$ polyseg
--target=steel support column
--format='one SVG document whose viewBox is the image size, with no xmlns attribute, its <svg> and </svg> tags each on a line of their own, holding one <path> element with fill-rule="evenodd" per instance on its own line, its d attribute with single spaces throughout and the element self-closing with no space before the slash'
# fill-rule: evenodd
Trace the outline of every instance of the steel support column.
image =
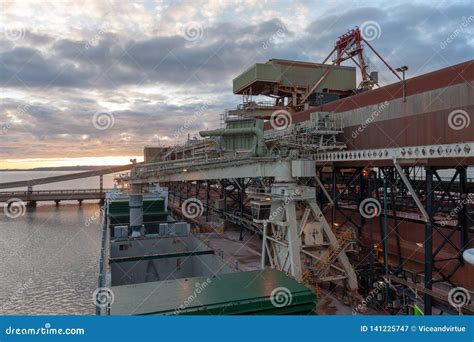
<svg viewBox="0 0 474 342">
<path fill-rule="evenodd" d="M 207 181 L 206 184 L 206 222 L 210 221 L 209 220 L 209 212 L 210 206 L 209 208 L 210 192 L 210 181 Z"/>
<path fill-rule="evenodd" d="M 363 169 L 360 170 L 359 179 L 359 197 L 357 207 L 359 208 L 361 204 L 365 197 L 365 183 L 366 183 L 364 178 Z M 363 227 L 365 223 L 365 219 L 363 215 L 359 215 L 360 219 L 360 225 L 358 233 L 359 237 L 362 236 L 362 227 Z"/>
<path fill-rule="evenodd" d="M 383 182 L 383 192 L 384 196 L 383 207 L 384 213 L 383 220 L 382 241 L 383 251 L 384 267 L 385 275 L 388 275 L 388 217 L 387 196 L 388 195 L 387 188 L 387 181 L 386 177 L 384 177 Z"/>
<path fill-rule="evenodd" d="M 458 168 L 460 185 L 459 194 L 461 209 L 458 218 L 458 227 L 460 231 L 460 250 L 461 252 L 468 248 L 469 239 L 468 235 L 467 220 L 468 210 L 467 205 L 469 201 L 469 194 L 467 188 L 467 168 L 462 166 Z M 464 259 L 461 253 L 459 254 L 460 260 L 461 265 L 464 265 Z"/>
<path fill-rule="evenodd" d="M 244 204 L 244 199 L 245 187 L 244 180 L 245 179 L 241 178 L 236 179 L 236 180 L 238 184 L 238 188 L 239 206 L 240 218 L 244 217 L 243 216 Z M 243 239 L 243 234 L 244 228 L 242 224 L 240 224 L 240 229 L 239 240 L 242 241 Z"/>
<path fill-rule="evenodd" d="M 332 213 L 332 219 L 331 226 L 333 227 L 336 220 L 336 216 L 337 206 L 338 204 L 336 196 L 337 194 L 337 171 L 339 171 L 335 168 L 332 168 L 332 198 L 333 202 Z"/>
<path fill-rule="evenodd" d="M 425 201 L 426 212 L 428 216 L 428 219 L 425 225 L 425 239 L 424 244 L 425 250 L 425 254 L 424 281 L 425 289 L 432 290 L 432 280 L 433 258 L 433 250 L 432 252 L 433 244 L 432 236 L 433 234 L 433 187 L 433 176 L 434 172 L 432 168 L 426 168 L 426 197 Z M 432 297 L 425 291 L 424 298 L 424 315 L 432 315 Z"/>
</svg>

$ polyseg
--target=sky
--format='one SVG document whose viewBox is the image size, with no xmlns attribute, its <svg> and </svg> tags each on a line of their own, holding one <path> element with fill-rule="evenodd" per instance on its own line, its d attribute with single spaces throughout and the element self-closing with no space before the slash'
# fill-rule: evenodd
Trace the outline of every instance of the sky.
<svg viewBox="0 0 474 342">
<path fill-rule="evenodd" d="M 255 63 L 263 63 L 272 58 L 322 62 L 332 49 L 337 37 L 358 25 L 371 44 L 393 67 L 409 65 L 408 78 L 472 59 L 474 49 L 474 1 L 321 1 L 209 0 L 177 1 L 52 1 L 0 0 L 0 168 L 28 168 L 46 166 L 125 164 L 132 158 L 142 160 L 143 146 L 164 146 L 184 142 L 188 136 L 193 137 L 201 130 L 218 127 L 223 112 L 241 103 L 241 97 L 232 94 L 232 79 Z M 378 70 L 380 83 L 385 85 L 397 81 L 374 55 L 367 52 L 370 70 Z"/>
</svg>

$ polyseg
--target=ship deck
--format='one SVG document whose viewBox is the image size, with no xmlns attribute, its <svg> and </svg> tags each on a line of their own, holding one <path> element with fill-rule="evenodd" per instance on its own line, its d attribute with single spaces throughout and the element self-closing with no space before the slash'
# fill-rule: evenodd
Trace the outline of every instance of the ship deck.
<svg viewBox="0 0 474 342">
<path fill-rule="evenodd" d="M 232 273 L 209 277 L 199 277 L 121 286 L 114 287 L 115 301 L 111 308 L 111 315 L 151 315 L 158 314 L 162 315 L 189 314 L 199 315 L 262 314 L 310 314 L 315 305 L 316 297 L 308 288 L 282 273 L 272 269 Z M 281 297 L 282 303 L 288 305 L 274 305 L 274 301 L 278 300 L 274 290 L 282 288 Z"/>
</svg>

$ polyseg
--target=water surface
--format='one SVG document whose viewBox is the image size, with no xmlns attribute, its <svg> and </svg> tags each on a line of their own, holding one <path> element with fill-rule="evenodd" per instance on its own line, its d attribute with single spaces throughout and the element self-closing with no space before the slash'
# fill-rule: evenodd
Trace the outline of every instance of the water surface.
<svg viewBox="0 0 474 342">
<path fill-rule="evenodd" d="M 100 219 L 91 220 L 100 209 L 98 201 L 85 201 L 80 207 L 76 201 L 64 201 L 57 207 L 51 202 L 38 202 L 37 208 L 28 208 L 23 215 L 16 218 L 6 217 L 4 210 L 0 207 L 0 315 L 81 314 L 96 314 L 92 296 L 93 292 L 97 287 L 98 266 L 100 243 Z M 98 176 L 93 178 L 42 185 L 34 188 L 35 190 L 58 189 L 72 189 L 99 188 Z M 69 172 L 49 172 L 0 172 L 0 182 L 19 180 L 64 174 Z M 112 187 L 113 175 L 104 176 L 104 187 Z M 91 222 L 87 226 L 84 222 Z"/>
</svg>

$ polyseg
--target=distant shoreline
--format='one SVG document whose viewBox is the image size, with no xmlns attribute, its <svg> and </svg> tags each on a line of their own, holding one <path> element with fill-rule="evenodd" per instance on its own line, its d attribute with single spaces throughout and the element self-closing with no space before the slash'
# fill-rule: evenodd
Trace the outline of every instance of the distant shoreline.
<svg viewBox="0 0 474 342">
<path fill-rule="evenodd" d="M 13 171 L 80 171 L 95 170 L 104 168 L 113 167 L 112 165 L 102 165 L 100 166 L 76 166 L 54 167 L 43 167 L 27 169 L 0 169 L 0 172 Z"/>
</svg>

